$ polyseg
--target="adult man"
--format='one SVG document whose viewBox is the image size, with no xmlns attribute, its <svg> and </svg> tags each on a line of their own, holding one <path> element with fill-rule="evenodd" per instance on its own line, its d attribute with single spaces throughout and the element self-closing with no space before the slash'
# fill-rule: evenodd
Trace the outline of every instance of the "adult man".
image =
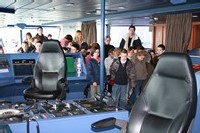
<svg viewBox="0 0 200 133">
<path fill-rule="evenodd" d="M 37 33 L 35 37 L 39 40 L 37 41 L 41 41 L 43 44 L 43 42 L 48 40 L 48 38 L 47 37 L 43 35 L 43 29 L 40 25 L 37 29 Z"/>
<path fill-rule="evenodd" d="M 115 49 L 115 47 L 114 46 L 110 44 L 111 38 L 108 34 L 105 38 L 105 42 L 104 40 L 105 44 L 105 49 L 104 54 L 105 52 L 104 56 L 104 60 L 107 56 L 108 58 L 108 51 L 111 49 Z"/>
<path fill-rule="evenodd" d="M 135 26 L 131 25 L 130 27 L 129 25 L 129 30 L 127 34 L 126 34 L 124 38 L 122 38 L 120 45 L 121 50 L 123 48 L 125 48 L 127 51 L 130 46 L 138 48 L 136 47 L 142 47 L 142 44 L 140 39 L 136 33 L 135 32 L 136 28 L 135 30 Z"/>
</svg>

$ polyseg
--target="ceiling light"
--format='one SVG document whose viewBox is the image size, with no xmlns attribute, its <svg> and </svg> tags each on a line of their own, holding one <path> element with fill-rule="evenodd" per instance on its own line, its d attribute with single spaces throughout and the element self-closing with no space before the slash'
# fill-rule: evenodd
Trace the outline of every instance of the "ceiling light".
<svg viewBox="0 0 200 133">
<path fill-rule="evenodd" d="M 198 15 L 194 15 L 191 17 L 196 18 L 198 17 Z"/>
<path fill-rule="evenodd" d="M 119 5 L 118 9 L 122 10 L 126 8 L 124 6 L 120 6 Z"/>
<path fill-rule="evenodd" d="M 72 3 L 66 3 L 65 5 L 68 7 L 72 7 L 76 4 Z"/>
<path fill-rule="evenodd" d="M 154 20 L 158 20 L 158 18 L 156 17 L 154 17 Z"/>
<path fill-rule="evenodd" d="M 99 14 L 101 13 L 101 9 L 96 9 L 96 13 Z M 106 13 L 106 10 L 105 11 Z"/>
<path fill-rule="evenodd" d="M 92 13 L 90 12 L 86 12 L 87 15 L 88 13 L 88 15 Z"/>
<path fill-rule="evenodd" d="M 114 13 L 119 11 L 117 10 L 111 10 L 105 9 L 105 13 Z M 96 9 L 95 12 L 96 10 L 96 14 L 100 14 L 101 13 L 101 9 Z"/>
<path fill-rule="evenodd" d="M 146 19 L 147 19 L 151 18 L 148 16 L 143 17 Z"/>
<path fill-rule="evenodd" d="M 98 15 L 101 14 L 101 9 L 94 9 L 96 10 L 92 10 L 85 13 L 89 15 L 90 14 L 94 14 Z M 114 13 L 119 11 L 117 10 L 107 10 L 106 8 L 105 12 L 106 14 L 109 13 Z"/>
</svg>

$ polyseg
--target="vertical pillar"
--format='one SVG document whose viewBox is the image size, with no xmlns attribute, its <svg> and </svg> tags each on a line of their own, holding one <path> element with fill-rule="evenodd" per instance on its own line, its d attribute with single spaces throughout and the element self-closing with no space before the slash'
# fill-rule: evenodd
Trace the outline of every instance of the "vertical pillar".
<svg viewBox="0 0 200 133">
<path fill-rule="evenodd" d="M 100 66 L 100 92 L 102 93 L 104 89 L 104 85 L 105 79 L 104 80 L 105 75 L 104 62 L 104 38 L 105 34 L 104 36 L 105 32 L 105 0 L 101 0 L 101 38 L 100 53 L 101 57 Z"/>
<path fill-rule="evenodd" d="M 22 33 L 22 29 L 20 29 L 20 46 L 22 44 L 23 40 L 22 35 L 23 37 Z"/>
</svg>

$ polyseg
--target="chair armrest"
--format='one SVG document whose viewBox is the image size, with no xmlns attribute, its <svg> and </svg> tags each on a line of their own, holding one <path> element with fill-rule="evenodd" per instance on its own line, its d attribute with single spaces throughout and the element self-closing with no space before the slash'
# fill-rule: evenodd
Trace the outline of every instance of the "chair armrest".
<svg viewBox="0 0 200 133">
<path fill-rule="evenodd" d="M 93 129 L 97 129 L 110 128 L 108 127 L 113 128 L 115 127 L 116 118 L 112 117 L 104 119 L 103 119 L 91 124 L 91 126 Z"/>
<path fill-rule="evenodd" d="M 109 130 L 115 128 L 116 128 L 120 129 L 120 133 L 126 133 L 127 123 L 127 121 L 114 118 L 115 117 L 108 117 L 110 118 L 103 119 L 91 124 L 91 127 L 93 131 L 100 131 Z"/>
<path fill-rule="evenodd" d="M 32 82 L 33 78 L 33 76 L 26 76 L 28 77 L 24 77 L 22 80 L 22 83 L 30 84 Z"/>
<path fill-rule="evenodd" d="M 57 82 L 57 86 L 58 88 L 61 92 L 60 96 L 57 98 L 61 100 L 66 96 L 66 92 L 68 92 L 68 85 L 66 79 L 63 78 L 61 79 Z"/>
</svg>

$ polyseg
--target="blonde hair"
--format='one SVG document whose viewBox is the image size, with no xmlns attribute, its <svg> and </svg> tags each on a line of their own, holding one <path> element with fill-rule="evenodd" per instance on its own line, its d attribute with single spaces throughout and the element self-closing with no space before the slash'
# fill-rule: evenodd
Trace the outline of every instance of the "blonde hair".
<svg viewBox="0 0 200 133">
<path fill-rule="evenodd" d="M 82 32 L 79 30 L 78 29 L 75 33 L 74 42 L 79 43 L 77 44 L 81 44 L 84 40 L 83 35 L 82 37 Z"/>
<path fill-rule="evenodd" d="M 121 49 L 119 48 L 115 48 L 113 52 L 113 53 L 115 57 L 119 57 L 121 53 Z"/>
</svg>

